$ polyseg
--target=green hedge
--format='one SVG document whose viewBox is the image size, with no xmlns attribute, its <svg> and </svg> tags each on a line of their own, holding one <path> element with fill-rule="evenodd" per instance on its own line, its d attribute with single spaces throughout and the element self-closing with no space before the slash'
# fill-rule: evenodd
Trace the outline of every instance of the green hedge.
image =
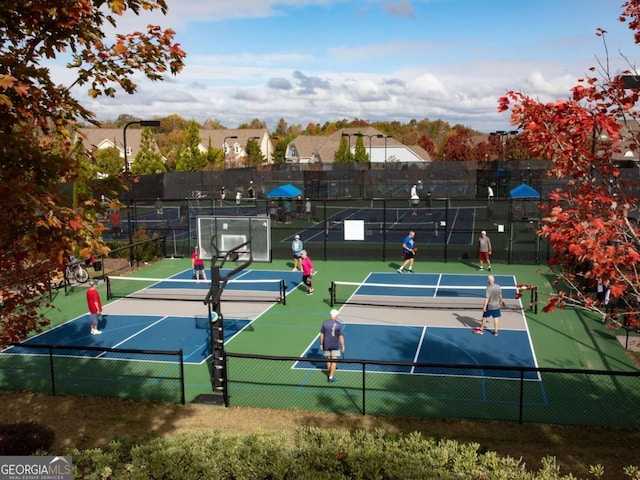
<svg viewBox="0 0 640 480">
<path fill-rule="evenodd" d="M 533 480 L 574 479 L 572 475 L 560 477 L 554 457 L 544 458 L 542 470 L 528 473 L 522 461 L 506 457 L 500 457 L 493 452 L 479 452 L 479 444 L 463 444 L 453 441 L 438 441 L 426 438 L 418 433 L 390 436 L 379 430 L 373 433 L 340 431 L 310 427 L 297 429 L 293 446 L 285 435 L 254 434 L 245 436 L 223 434 L 218 432 L 186 434 L 168 439 L 130 440 L 114 441 L 105 448 L 81 451 L 74 448 L 64 454 L 73 456 L 75 478 L 103 480 L 126 478 L 131 480 L 254 479 L 284 480 L 405 479 L 486 479 Z M 639 478 L 639 469 L 629 469 L 626 473 L 629 478 Z M 598 467 L 591 470 L 595 477 L 599 476 Z"/>
</svg>

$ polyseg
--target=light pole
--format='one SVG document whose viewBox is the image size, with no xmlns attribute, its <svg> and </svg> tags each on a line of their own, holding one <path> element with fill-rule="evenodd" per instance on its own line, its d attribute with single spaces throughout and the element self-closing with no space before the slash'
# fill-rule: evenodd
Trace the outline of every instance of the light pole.
<svg viewBox="0 0 640 480">
<path fill-rule="evenodd" d="M 387 159 L 387 139 L 393 137 L 388 135 L 383 135 L 384 141 L 384 161 L 385 167 L 386 169 Z"/>
<path fill-rule="evenodd" d="M 489 134 L 491 136 L 496 136 L 500 137 L 501 151 L 504 160 L 506 160 L 507 149 L 506 146 L 507 139 L 509 136 L 516 135 L 520 132 L 516 130 L 510 131 L 496 131 Z"/>
<path fill-rule="evenodd" d="M 228 136 L 224 137 L 223 142 L 222 148 L 223 150 L 223 169 L 226 170 L 226 155 L 227 157 L 226 145 L 227 139 L 237 139 L 238 137 L 234 135 L 230 136 Z"/>
<path fill-rule="evenodd" d="M 268 165 L 270 164 L 269 157 L 269 150 L 270 136 L 267 131 L 266 150 L 266 164 Z"/>
<path fill-rule="evenodd" d="M 350 138 L 352 135 L 353 134 L 343 133 L 340 135 L 343 137 L 347 137 L 348 141 L 348 151 L 349 157 L 351 157 L 350 144 Z"/>
<path fill-rule="evenodd" d="M 369 138 L 369 162 L 372 163 L 372 138 L 385 138 L 385 144 L 386 142 L 386 138 L 384 135 L 380 134 L 373 135 L 361 134 L 356 134 L 356 136 L 367 137 Z"/>
<path fill-rule="evenodd" d="M 138 120 L 129 122 L 124 126 L 123 133 L 124 160 L 125 172 L 129 172 L 129 166 L 127 156 L 127 151 L 126 132 L 128 127 L 136 124 L 145 127 L 156 127 L 160 126 L 160 121 L 156 120 Z M 130 259 L 130 266 L 133 266 L 134 262 L 133 239 L 133 233 L 131 211 L 133 201 L 130 198 L 127 208 L 128 237 L 129 241 Z"/>
<path fill-rule="evenodd" d="M 136 121 L 132 121 L 127 123 L 124 128 L 123 133 L 124 160 L 125 165 L 125 172 L 129 172 L 129 166 L 127 158 L 127 149 L 126 132 L 128 127 L 135 124 L 139 125 L 143 127 L 156 127 L 160 126 L 160 121 L 156 120 L 138 120 Z"/>
</svg>

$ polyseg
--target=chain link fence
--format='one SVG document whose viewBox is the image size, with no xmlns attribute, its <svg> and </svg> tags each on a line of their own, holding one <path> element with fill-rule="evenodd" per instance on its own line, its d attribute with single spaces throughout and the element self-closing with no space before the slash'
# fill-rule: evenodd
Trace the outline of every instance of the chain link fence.
<svg viewBox="0 0 640 480">
<path fill-rule="evenodd" d="M 325 359 L 252 355 L 227 352 L 229 406 L 281 409 L 295 409 L 353 414 L 464 419 L 569 425 L 585 425 L 618 428 L 640 429 L 640 372 L 616 372 L 567 369 L 421 363 L 407 363 L 343 359 L 338 361 L 338 383 L 328 385 L 324 371 Z M 300 364 L 312 364 L 312 368 L 292 368 Z M 390 374 L 389 370 L 402 373 Z"/>
<path fill-rule="evenodd" d="M 552 253 L 546 241 L 537 235 L 543 201 L 535 199 L 503 199 L 495 200 L 430 198 L 423 200 L 414 208 L 407 199 L 308 199 L 312 209 L 307 214 L 306 199 L 265 199 L 233 201 L 203 198 L 199 199 L 164 200 L 157 211 L 154 199 L 131 201 L 129 227 L 136 231 L 143 229 L 147 235 L 163 239 L 162 250 L 167 257 L 184 257 L 190 255 L 196 243 L 196 220 L 199 215 L 238 216 L 269 215 L 271 219 L 271 245 L 273 258 L 289 258 L 291 254 L 291 242 L 296 234 L 300 235 L 307 250 L 316 259 L 354 259 L 399 260 L 403 240 L 409 231 L 414 231 L 421 258 L 446 261 L 474 261 L 477 250 L 477 239 L 481 231 L 486 230 L 493 244 L 493 260 L 504 263 L 537 264 L 548 260 Z M 349 241 L 345 236 L 347 220 L 360 220 L 363 226 L 362 241 Z"/>
<path fill-rule="evenodd" d="M 122 241 L 134 238 L 137 231 L 143 230 L 150 236 L 167 237 L 166 255 L 170 257 L 190 256 L 196 241 L 195 227 L 197 215 L 270 215 L 272 219 L 272 242 L 274 258 L 290 258 L 290 242 L 295 234 L 300 234 L 318 259 L 396 259 L 399 255 L 399 246 L 409 230 L 414 230 L 425 258 L 447 261 L 462 260 L 475 257 L 477 235 L 483 230 L 487 231 L 494 245 L 493 259 L 508 263 L 542 263 L 550 258 L 549 246 L 536 235 L 540 213 L 540 201 L 536 199 L 512 199 L 509 194 L 512 188 L 524 183 L 538 191 L 544 200 L 550 191 L 567 184 L 546 177 L 550 162 L 530 161 L 497 161 L 493 162 L 433 162 L 422 165 L 381 164 L 276 165 L 211 172 L 181 172 L 142 176 L 129 192 L 123 192 L 120 199 L 126 209 L 119 237 Z M 348 242 L 341 236 L 344 219 L 361 218 L 365 223 L 365 242 Z M 272 189 L 290 182 L 303 193 L 297 198 L 270 199 L 266 196 Z M 409 192 L 414 184 L 420 198 L 417 216 L 410 215 Z M 110 241 L 112 227 L 106 218 L 109 231 L 104 237 Z M 250 187 L 255 191 L 255 199 L 248 199 Z M 306 211 L 307 199 L 313 206 L 309 215 Z M 494 199 L 488 200 L 489 186 L 494 192 Z"/>
<path fill-rule="evenodd" d="M 14 345 L 0 356 L 1 390 L 28 391 L 54 395 L 80 395 L 121 398 L 134 400 L 185 403 L 184 364 L 182 351 L 141 350 L 84 346 L 40 345 L 22 343 Z"/>
</svg>

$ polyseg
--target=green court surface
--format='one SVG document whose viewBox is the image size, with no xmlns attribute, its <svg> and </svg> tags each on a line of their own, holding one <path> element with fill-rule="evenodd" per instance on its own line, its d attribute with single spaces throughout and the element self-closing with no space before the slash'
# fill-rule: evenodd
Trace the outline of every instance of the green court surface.
<svg viewBox="0 0 640 480">
<path fill-rule="evenodd" d="M 578 417 L 599 408 L 602 403 L 615 402 L 619 405 L 621 396 L 627 398 L 629 407 L 638 404 L 638 376 L 621 383 L 609 375 L 595 382 L 592 377 L 571 373 L 542 373 L 542 381 L 525 382 L 520 393 L 521 383 L 513 380 L 442 375 L 409 375 L 369 372 L 366 376 L 367 413 L 399 415 L 468 417 L 494 419 L 507 417 L 518 418 L 518 394 L 523 393 L 530 421 L 536 421 L 536 411 L 547 410 L 541 418 L 553 423 L 582 423 Z M 518 284 L 538 285 L 539 303 L 537 315 L 525 308 L 523 321 L 530 337 L 537 368 L 635 372 L 636 368 L 615 337 L 598 318 L 577 310 L 561 310 L 544 314 L 541 309 L 551 289 L 550 277 L 543 266 L 494 264 L 492 274 L 515 276 Z M 288 291 L 286 304 L 267 305 L 244 329 L 227 341 L 226 351 L 235 354 L 295 357 L 309 356 L 323 321 L 329 317 L 329 287 L 332 281 L 362 282 L 373 272 L 392 273 L 399 265 L 398 261 L 313 261 L 318 274 L 313 277 L 314 295 L 308 297 L 301 288 Z M 351 413 L 363 413 L 362 373 L 355 369 L 339 369 L 339 384 L 328 384 L 321 364 L 315 369 L 295 369 L 293 361 L 277 361 L 233 357 L 229 359 L 230 405 L 276 408 L 293 408 Z M 77 285 L 69 296 L 58 293 L 48 314 L 54 327 L 86 313 L 85 288 Z M 212 393 L 210 362 L 184 365 L 186 402 L 191 402 L 199 395 Z M 414 267 L 417 273 L 442 273 L 487 276 L 487 272 L 479 272 L 474 262 L 431 262 L 418 259 Z M 165 259 L 139 270 L 133 276 L 167 278 L 190 268 L 190 259 Z M 290 260 L 275 260 L 271 263 L 253 263 L 249 269 L 290 271 L 293 265 Z M 474 320 L 480 321 L 482 302 L 480 298 L 477 309 L 466 309 L 467 328 L 460 328 L 461 335 L 470 335 Z M 625 426 L 625 417 L 611 412 L 586 423 Z M 445 312 L 431 308 L 412 312 L 414 320 L 424 314 L 425 326 L 432 317 Z M 345 330 L 347 355 L 362 339 L 349 335 L 351 328 L 348 324 Z M 487 348 L 503 338 L 484 335 Z M 640 420 L 636 415 L 627 426 L 640 429 Z M 396 323 L 401 323 L 405 310 L 398 307 Z M 102 283 L 99 287 L 103 302 L 107 303 L 105 288 Z M 93 394 L 106 396 L 104 383 Z M 11 384 L 3 377 L 2 389 L 11 389 Z M 152 376 L 160 375 L 160 370 L 149 367 Z M 510 330 L 506 317 L 500 329 Z M 526 308 L 529 296 L 525 293 L 521 299 Z M 411 274 L 403 274 L 403 281 L 411 282 Z M 135 308 L 144 310 L 146 304 L 137 302 Z M 207 315 L 207 307 L 201 303 L 202 315 Z M 135 388 L 153 390 L 153 385 Z M 144 311 L 130 312 L 141 316 Z"/>
</svg>

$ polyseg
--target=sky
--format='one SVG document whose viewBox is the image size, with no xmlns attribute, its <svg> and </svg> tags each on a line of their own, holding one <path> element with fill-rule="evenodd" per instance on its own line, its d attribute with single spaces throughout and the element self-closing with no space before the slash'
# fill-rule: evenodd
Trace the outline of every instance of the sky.
<svg viewBox="0 0 640 480">
<path fill-rule="evenodd" d="M 232 129 L 257 117 L 273 131 L 281 117 L 290 125 L 322 124 L 343 119 L 377 121 L 442 120 L 484 132 L 509 129 L 509 114 L 497 112 L 497 99 L 510 90 L 521 91 L 543 102 L 570 97 L 570 88 L 592 68 L 607 65 L 612 75 L 635 66 L 640 50 L 633 42 L 633 34 L 620 19 L 622 0 L 167 0 L 169 11 L 165 17 L 158 14 L 122 17 L 118 32 L 127 33 L 151 23 L 176 30 L 175 40 L 187 53 L 184 70 L 176 76 L 167 76 L 164 82 L 151 82 L 138 76 L 138 91 L 132 96 L 120 91 L 115 99 L 101 98 L 92 101 L 83 90 L 73 92 L 101 120 L 113 120 L 125 113 L 144 120 L 174 114 L 201 122 L 211 118 Z M 73 77 L 59 68 L 54 72 L 60 81 L 72 83 Z M 598 27 L 607 31 L 606 46 L 596 34 Z"/>
</svg>

